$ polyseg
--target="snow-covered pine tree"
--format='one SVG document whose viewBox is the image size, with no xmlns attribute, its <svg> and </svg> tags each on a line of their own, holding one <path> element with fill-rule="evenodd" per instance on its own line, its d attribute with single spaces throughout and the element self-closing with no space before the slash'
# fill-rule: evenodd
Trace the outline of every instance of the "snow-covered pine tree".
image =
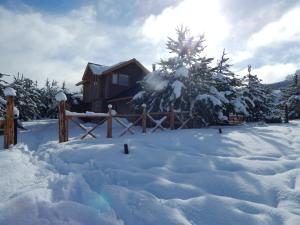
<svg viewBox="0 0 300 225">
<path fill-rule="evenodd" d="M 19 116 L 21 120 L 30 120 L 40 118 L 40 107 L 41 103 L 40 94 L 39 90 L 37 86 L 37 83 L 28 78 L 24 78 L 22 74 L 22 76 L 17 75 L 19 76 L 15 77 L 11 85 L 10 86 L 16 90 L 16 94 L 15 101 L 16 106 L 19 110 Z"/>
<path fill-rule="evenodd" d="M 279 90 L 279 94 L 277 89 L 272 91 L 270 88 L 266 88 L 266 110 L 264 114 L 264 118 L 265 122 L 270 123 L 281 123 L 282 121 L 281 110 L 282 112 L 280 101 L 281 100 L 279 95 L 281 95 Z"/>
<path fill-rule="evenodd" d="M 6 106 L 5 101 L 3 101 L 5 97 L 3 91 L 5 87 L 5 85 L 8 83 L 4 80 L 4 76 L 6 75 L 0 73 L 0 118 L 3 118 L 5 116 L 5 112 Z"/>
<path fill-rule="evenodd" d="M 44 87 L 40 90 L 41 96 L 42 105 L 41 106 L 41 117 L 44 118 L 56 118 L 57 116 L 57 104 L 55 98 L 56 93 L 57 93 L 60 88 L 57 86 L 57 82 L 55 81 L 50 82 L 48 79 L 47 79 Z"/>
<path fill-rule="evenodd" d="M 247 75 L 243 77 L 244 88 L 241 91 L 241 97 L 243 100 L 247 105 L 247 111 L 249 112 L 248 119 L 248 120 L 252 121 L 256 121 L 263 120 L 264 118 L 264 114 L 268 111 L 267 102 L 267 92 L 265 86 L 262 84 L 260 79 L 255 75 L 251 74 L 251 65 L 249 65 L 248 68 L 248 73 Z"/>
<path fill-rule="evenodd" d="M 135 106 L 140 107 L 140 104 L 145 103 L 147 104 L 150 111 L 168 111 L 171 104 L 173 104 L 176 111 L 188 111 L 191 115 L 200 110 L 205 114 L 211 114 L 213 110 L 202 110 L 204 109 L 202 105 L 204 105 L 211 109 L 211 105 L 216 106 L 216 102 L 214 96 L 208 95 L 210 88 L 213 84 L 212 75 L 215 68 L 211 67 L 212 58 L 207 58 L 201 55 L 205 48 L 203 44 L 204 42 L 204 36 L 195 37 L 191 36 L 189 30 L 182 26 L 176 29 L 177 35 L 176 39 L 169 38 L 166 47 L 173 56 L 165 60 L 161 60 L 159 64 L 160 68 L 146 76 L 144 80 L 140 82 L 142 89 L 133 99 Z M 212 117 L 210 115 L 205 117 Z"/>
<path fill-rule="evenodd" d="M 245 114 L 246 109 L 244 100 L 240 96 L 239 91 L 242 85 L 241 79 L 237 77 L 231 70 L 231 64 L 229 64 L 229 59 L 224 49 L 221 58 L 218 60 L 216 69 L 213 76 L 214 86 L 217 91 L 213 91 L 216 95 L 215 97 L 219 99 L 222 103 L 222 107 L 218 114 L 218 118 L 219 122 L 227 123 L 228 119 L 228 115 L 231 113 L 236 114 Z"/>
<path fill-rule="evenodd" d="M 289 118 L 292 119 L 300 118 L 300 76 L 300 70 L 297 70 L 294 75 L 292 81 L 291 85 L 289 86 L 285 92 L 285 103 L 287 104 L 289 111 Z"/>
<path fill-rule="evenodd" d="M 176 29 L 177 36 L 176 39 L 169 38 L 166 44 L 167 48 L 172 55 L 173 56 L 165 60 L 161 60 L 159 64 L 160 68 L 147 76 L 141 83 L 143 91 L 138 94 L 134 99 L 140 101 L 140 100 L 145 101 L 151 111 L 168 111 L 171 104 L 174 104 L 175 109 L 182 111 L 189 111 L 191 107 L 191 98 L 197 91 L 192 88 L 194 80 L 193 74 L 191 72 L 196 62 L 205 65 L 205 61 L 204 58 L 200 58 L 200 55 L 204 49 L 203 45 L 204 37 L 202 36 L 195 38 L 191 36 L 188 29 L 182 26 Z M 201 59 L 204 62 L 200 62 Z"/>
</svg>

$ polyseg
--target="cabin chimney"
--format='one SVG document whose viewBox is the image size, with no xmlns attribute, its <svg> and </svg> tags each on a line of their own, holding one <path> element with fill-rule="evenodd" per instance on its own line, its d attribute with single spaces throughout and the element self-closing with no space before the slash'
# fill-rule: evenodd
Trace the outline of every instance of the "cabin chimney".
<svg viewBox="0 0 300 225">
<path fill-rule="evenodd" d="M 156 70 L 156 64 L 152 64 L 152 68 L 153 72 Z"/>
</svg>

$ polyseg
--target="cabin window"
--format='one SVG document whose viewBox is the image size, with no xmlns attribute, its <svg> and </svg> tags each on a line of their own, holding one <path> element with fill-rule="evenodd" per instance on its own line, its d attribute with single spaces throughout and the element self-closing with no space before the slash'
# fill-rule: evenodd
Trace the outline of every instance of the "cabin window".
<svg viewBox="0 0 300 225">
<path fill-rule="evenodd" d="M 126 86 L 128 86 L 129 82 L 128 81 L 128 75 L 123 74 L 119 74 L 119 85 Z"/>
<path fill-rule="evenodd" d="M 112 83 L 114 84 L 118 84 L 118 74 L 113 74 L 112 79 Z"/>
<path fill-rule="evenodd" d="M 129 76 L 125 74 L 113 74 L 112 77 L 112 83 L 115 84 L 122 86 L 129 86 Z"/>
<path fill-rule="evenodd" d="M 93 78 L 93 85 L 96 86 L 97 86 L 97 77 L 95 75 Z"/>
</svg>

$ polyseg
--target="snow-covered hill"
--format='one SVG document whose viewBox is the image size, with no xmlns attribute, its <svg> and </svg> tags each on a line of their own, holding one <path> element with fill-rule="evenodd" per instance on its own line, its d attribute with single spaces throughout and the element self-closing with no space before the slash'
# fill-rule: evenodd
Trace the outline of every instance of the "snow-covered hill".
<svg viewBox="0 0 300 225">
<path fill-rule="evenodd" d="M 223 127 L 223 134 L 218 133 L 217 127 L 190 130 L 168 131 L 144 135 L 140 133 L 112 139 L 100 138 L 96 140 L 89 139 L 84 141 L 73 138 L 69 143 L 57 144 L 57 126 L 55 120 L 24 123 L 30 129 L 20 134 L 20 143 L 10 151 L 0 151 L 0 225 L 35 225 L 46 224 L 61 225 L 70 224 L 99 225 L 103 224 L 150 225 L 154 224 L 167 225 L 180 224 L 184 225 L 207 224 L 215 225 L 254 224 L 300 224 L 300 121 L 293 121 L 289 124 L 274 125 L 250 124 L 237 127 Z M 122 151 L 125 143 L 129 145 L 130 155 L 124 155 Z M 78 136 L 80 131 L 73 128 L 70 134 L 74 137 Z M 105 131 L 100 129 L 96 133 L 105 136 Z"/>
</svg>

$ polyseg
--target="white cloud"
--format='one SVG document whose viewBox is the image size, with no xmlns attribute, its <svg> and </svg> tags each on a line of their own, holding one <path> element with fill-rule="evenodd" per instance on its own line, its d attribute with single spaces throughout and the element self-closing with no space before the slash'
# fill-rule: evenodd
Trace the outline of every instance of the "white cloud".
<svg viewBox="0 0 300 225">
<path fill-rule="evenodd" d="M 278 20 L 274 22 L 270 23 L 265 26 L 258 32 L 252 35 L 248 40 L 247 47 L 254 50 L 261 47 L 278 43 L 294 41 L 300 39 L 300 21 L 299 17 L 300 13 L 300 7 L 298 7 L 293 9 L 284 15 Z"/>
<path fill-rule="evenodd" d="M 290 74 L 294 74 L 296 70 L 300 68 L 300 64 L 286 63 L 288 64 L 276 63 L 278 64 L 267 65 L 257 68 L 253 68 L 252 72 L 250 73 L 255 74 L 261 79 L 262 79 L 263 83 L 272 83 L 282 81 L 286 76 Z M 243 70 L 236 73 L 242 76 L 248 74 L 247 68 Z"/>
<path fill-rule="evenodd" d="M 286 76 L 290 74 L 294 74 L 297 69 L 298 69 L 300 65 L 293 64 L 293 63 L 282 64 L 278 63 L 279 64 L 270 65 L 266 65 L 259 68 L 253 70 L 253 74 L 258 74 L 261 79 L 266 83 L 272 83 L 282 81 Z"/>
<path fill-rule="evenodd" d="M 232 60 L 232 62 L 233 64 L 241 62 L 246 60 L 252 57 L 253 57 L 253 53 L 252 53 L 249 51 L 238 51 L 236 52 L 230 53 L 229 56 Z"/>
<path fill-rule="evenodd" d="M 252 34 L 248 39 L 246 43 L 246 48 L 242 51 L 235 52 L 233 55 L 234 61 L 236 63 L 252 58 L 258 50 L 259 51 L 261 48 L 272 47 L 276 48 L 280 44 L 288 43 L 294 41 L 300 41 L 300 22 L 299 18 L 300 12 L 300 6 L 291 10 L 285 14 L 279 19 L 273 22 L 267 24 L 261 29 L 257 32 Z M 261 54 L 260 57 L 264 57 Z"/>
<path fill-rule="evenodd" d="M 46 78 L 55 79 L 61 82 L 65 80 L 66 82 L 74 84 L 80 80 L 87 61 L 110 65 L 119 61 L 135 57 L 142 60 L 151 58 L 151 51 L 144 57 L 146 51 L 152 48 L 151 44 L 144 44 L 144 40 L 139 31 L 141 26 L 137 24 L 122 27 L 118 26 L 110 26 L 103 23 L 97 19 L 97 13 L 93 7 L 89 6 L 74 10 L 64 15 L 47 15 L 32 11 L 21 12 L 11 11 L 0 6 L 0 48 L 1 52 L 0 63 L 1 72 L 14 75 L 20 72 L 26 76 L 39 81 L 39 83 L 44 83 Z"/>
<path fill-rule="evenodd" d="M 296 51 L 299 49 L 300 41 L 300 22 L 299 18 L 300 12 L 300 6 L 298 6 L 289 11 L 277 20 L 267 24 L 258 31 L 250 36 L 246 42 L 246 46 L 244 50 L 235 52 L 231 55 L 234 63 L 249 62 L 264 62 L 266 65 L 254 70 L 263 81 L 267 83 L 276 82 L 284 79 L 286 75 L 294 73 L 296 69 L 300 67 L 300 63 L 297 63 L 296 60 L 291 61 L 293 55 L 297 55 Z M 290 43 L 294 43 L 299 43 L 291 47 Z M 240 72 L 246 73 L 246 69 Z"/>
<path fill-rule="evenodd" d="M 100 36 L 99 32 L 95 32 L 95 36 L 90 37 L 85 37 L 87 33 L 87 28 L 88 18 L 83 18 L 89 16 L 93 17 L 93 11 L 88 11 L 81 16 L 80 12 L 73 12 L 66 16 L 54 17 L 56 16 L 43 16 L 42 14 L 31 11 L 25 13 L 13 12 L 0 7 L 0 47 L 2 54 L 0 59 L 1 71 L 13 74 L 20 72 L 27 76 L 42 82 L 48 77 L 61 81 L 66 80 L 67 82 L 74 83 L 80 79 L 81 73 L 83 68 L 82 63 L 88 55 L 88 51 L 100 50 L 103 42 L 109 40 Z M 94 44 L 93 48 L 85 49 L 86 44 L 99 35 L 98 41 Z"/>
<path fill-rule="evenodd" d="M 229 35 L 230 30 L 230 26 L 227 22 L 225 17 L 222 14 L 220 1 L 216 0 L 204 1 L 206 0 L 183 0 L 181 3 L 174 7 L 167 7 L 161 14 L 156 16 L 152 15 L 145 22 L 143 28 L 143 32 L 145 36 L 152 40 L 165 43 L 167 36 L 174 36 L 175 28 L 181 25 L 188 26 L 194 35 L 205 34 L 208 47 L 208 52 L 212 54 L 218 53 L 222 50 L 223 46 L 221 45 L 223 40 Z"/>
</svg>

